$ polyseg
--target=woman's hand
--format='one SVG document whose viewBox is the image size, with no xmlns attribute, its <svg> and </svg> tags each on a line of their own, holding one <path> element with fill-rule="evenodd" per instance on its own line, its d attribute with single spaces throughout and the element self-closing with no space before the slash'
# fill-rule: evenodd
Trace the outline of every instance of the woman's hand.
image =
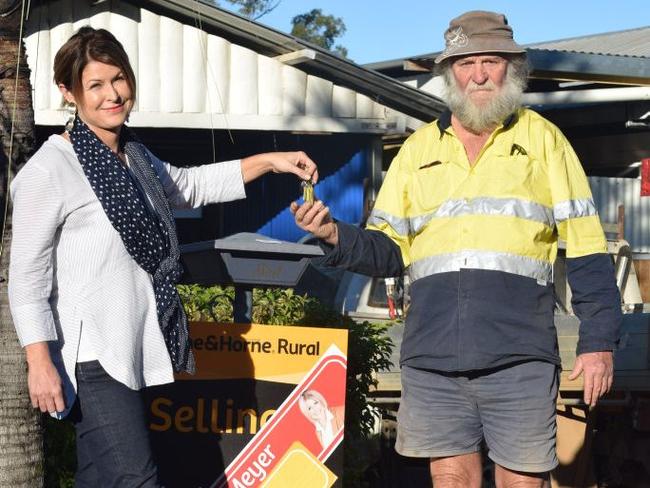
<svg viewBox="0 0 650 488">
<path fill-rule="evenodd" d="M 31 402 L 34 408 L 38 408 L 44 413 L 51 413 L 65 411 L 65 405 L 62 384 L 60 376 L 50 358 L 48 347 L 46 341 L 29 345 L 25 347 L 28 366 L 28 385 Z"/>
<path fill-rule="evenodd" d="M 318 173 L 316 164 L 302 151 L 294 152 L 275 152 L 259 154 L 242 159 L 241 163 L 244 183 L 247 183 L 270 171 L 277 173 L 293 173 L 303 180 L 310 180 L 315 184 L 318 179 Z"/>
<path fill-rule="evenodd" d="M 329 212 L 329 208 L 325 206 L 321 200 L 316 200 L 312 203 L 306 202 L 299 206 L 295 201 L 291 203 L 290 208 L 296 223 L 302 229 L 311 233 L 316 237 L 326 242 L 331 245 L 338 245 L 338 229 Z"/>
<path fill-rule="evenodd" d="M 296 152 L 276 152 L 267 154 L 272 164 L 272 169 L 274 173 L 293 173 L 305 180 L 311 180 L 312 184 L 318 182 L 318 173 L 316 164 L 301 150 Z"/>
</svg>

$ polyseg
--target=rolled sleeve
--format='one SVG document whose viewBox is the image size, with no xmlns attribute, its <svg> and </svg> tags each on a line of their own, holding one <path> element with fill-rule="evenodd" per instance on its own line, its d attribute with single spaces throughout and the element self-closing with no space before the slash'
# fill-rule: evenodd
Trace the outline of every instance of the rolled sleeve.
<svg viewBox="0 0 650 488">
<path fill-rule="evenodd" d="M 11 187 L 11 194 L 13 202 L 12 233 L 8 290 L 10 307 L 15 327 L 22 347 L 37 342 L 57 340 L 57 334 L 50 301 L 52 291 L 53 269 L 53 248 L 57 231 L 64 219 L 65 211 L 61 188 L 54 172 L 33 164 L 27 164 L 14 181 Z"/>
<path fill-rule="evenodd" d="M 36 302 L 19 306 L 12 306 L 11 311 L 20 344 L 24 347 L 30 344 L 47 341 L 56 341 L 58 338 L 52 312 L 49 303 Z"/>
<path fill-rule="evenodd" d="M 566 257 L 573 258 L 607 252 L 607 246 L 605 236 L 601 226 L 587 178 L 581 165 L 574 151 L 568 142 L 562 137 L 559 145 L 551 153 L 549 160 L 549 174 L 554 217 L 556 224 L 559 238 L 566 241 Z"/>
</svg>

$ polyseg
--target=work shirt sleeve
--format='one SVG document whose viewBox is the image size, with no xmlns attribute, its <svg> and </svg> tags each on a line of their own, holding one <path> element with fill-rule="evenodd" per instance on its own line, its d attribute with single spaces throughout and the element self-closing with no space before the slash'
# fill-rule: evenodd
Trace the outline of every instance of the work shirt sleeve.
<svg viewBox="0 0 650 488">
<path fill-rule="evenodd" d="M 11 185 L 11 194 L 13 202 L 12 233 L 9 274 L 8 293 L 10 306 L 14 324 L 20 343 L 23 347 L 32 343 L 58 340 L 52 309 L 49 301 L 52 289 L 54 260 L 53 250 L 58 228 L 65 219 L 64 193 L 55 171 L 37 165 L 32 162 L 26 165 Z"/>
<path fill-rule="evenodd" d="M 570 258 L 579 257 L 597 253 L 607 253 L 606 241 L 593 199 L 587 178 L 574 150 L 562 135 L 558 133 L 557 140 L 547 157 L 554 220 L 556 225 L 559 238 L 566 242 L 566 256 Z"/>
<path fill-rule="evenodd" d="M 610 255 L 600 253 L 574 258 L 567 258 L 566 263 L 568 280 L 572 293 L 572 306 L 575 313 L 580 318 L 580 328 L 576 354 L 600 351 L 612 351 L 616 349 L 618 343 L 622 321 L 621 302 L 620 294 L 616 284 L 613 266 Z"/>
<path fill-rule="evenodd" d="M 328 252 L 322 261 L 323 265 L 336 266 L 365 275 L 376 277 L 387 277 L 402 276 L 404 269 L 400 249 L 390 238 L 380 231 L 362 229 L 356 226 L 341 222 L 337 222 L 339 240 L 337 245 L 332 248 L 326 249 Z"/>
<path fill-rule="evenodd" d="M 561 134 L 557 134 L 557 139 L 549 158 L 549 175 L 554 217 L 559 237 L 566 242 L 566 256 L 567 276 L 572 292 L 572 302 L 573 310 L 580 320 L 579 340 L 576 353 L 615 350 L 618 341 L 622 319 L 619 292 L 615 282 L 613 267 L 607 251 L 607 245 L 585 173 L 572 147 Z"/>
</svg>

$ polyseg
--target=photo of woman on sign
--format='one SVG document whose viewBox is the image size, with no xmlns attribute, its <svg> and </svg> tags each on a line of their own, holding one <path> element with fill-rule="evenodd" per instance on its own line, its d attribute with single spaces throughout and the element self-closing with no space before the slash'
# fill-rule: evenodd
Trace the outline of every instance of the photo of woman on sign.
<svg viewBox="0 0 650 488">
<path fill-rule="evenodd" d="M 327 402 L 322 394 L 316 390 L 310 389 L 303 392 L 299 399 L 299 407 L 304 416 L 314 425 L 318 439 L 323 448 L 327 448 L 344 426 L 344 405 L 329 407 Z"/>
</svg>

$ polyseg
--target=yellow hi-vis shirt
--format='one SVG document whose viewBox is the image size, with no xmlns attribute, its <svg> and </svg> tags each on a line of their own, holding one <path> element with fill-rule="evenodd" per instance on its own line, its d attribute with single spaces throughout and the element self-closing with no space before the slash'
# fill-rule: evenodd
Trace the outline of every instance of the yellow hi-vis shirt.
<svg viewBox="0 0 650 488">
<path fill-rule="evenodd" d="M 556 257 L 558 238 L 566 241 L 567 258 L 607 252 L 606 242 L 584 171 L 573 149 L 558 128 L 530 109 L 521 109 L 494 131 L 471 167 L 462 143 L 455 135 L 448 116 L 425 126 L 409 137 L 391 164 L 366 228 L 384 232 L 400 247 L 403 260 L 412 281 L 439 273 L 471 269 L 494 270 L 536 279 L 544 284 L 552 281 L 552 265 Z"/>
</svg>

